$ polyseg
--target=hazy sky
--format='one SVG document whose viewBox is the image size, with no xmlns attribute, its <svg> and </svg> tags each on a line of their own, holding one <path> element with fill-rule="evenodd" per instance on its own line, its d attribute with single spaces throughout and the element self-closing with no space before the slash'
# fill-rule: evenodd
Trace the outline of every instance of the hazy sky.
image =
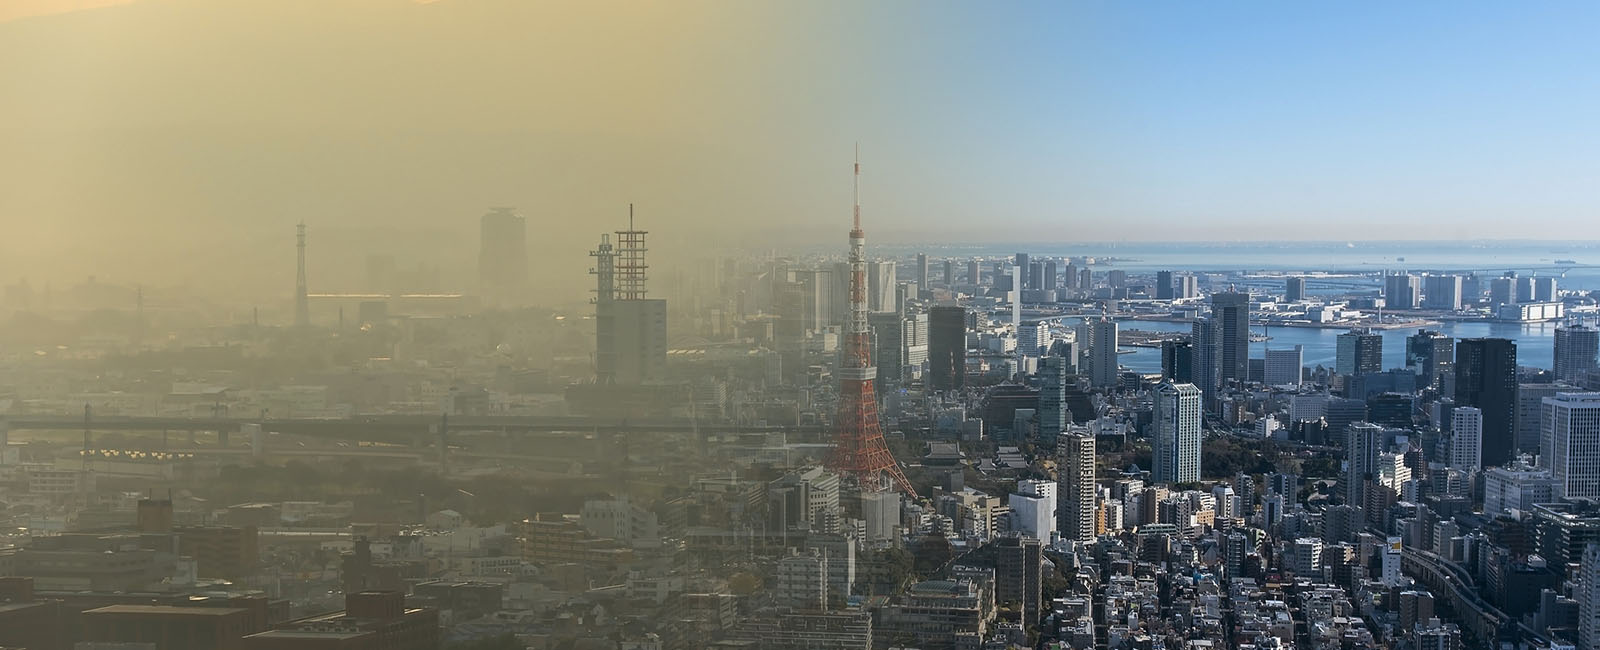
<svg viewBox="0 0 1600 650">
<path fill-rule="evenodd" d="M 293 223 L 306 220 L 319 246 L 313 276 L 353 286 L 366 253 L 388 252 L 471 271 L 478 216 L 490 205 L 516 205 L 530 218 L 536 274 L 547 288 L 580 282 L 589 244 L 622 221 L 631 200 L 664 251 L 732 243 L 772 246 L 839 239 L 848 219 L 850 150 L 861 141 L 869 237 L 876 241 L 1485 238 L 1598 238 L 1600 74 L 1600 3 L 784 2 L 538 2 L 520 0 L 152 0 L 83 10 L 103 2 L 24 0 L 0 8 L 0 111 L 0 278 L 100 275 L 157 282 L 239 276 L 242 287 L 278 287 L 292 278 Z"/>
</svg>

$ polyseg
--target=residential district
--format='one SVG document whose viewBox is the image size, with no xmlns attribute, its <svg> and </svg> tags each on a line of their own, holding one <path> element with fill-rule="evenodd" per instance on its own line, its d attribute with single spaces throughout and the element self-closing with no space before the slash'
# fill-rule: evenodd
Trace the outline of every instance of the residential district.
<svg viewBox="0 0 1600 650">
<path fill-rule="evenodd" d="M 956 258 L 873 252 L 859 220 L 835 252 L 807 256 L 751 255 L 704 261 L 647 274 L 645 232 L 632 225 L 601 237 L 592 254 L 593 304 L 565 309 L 526 305 L 528 223 L 510 208 L 484 215 L 478 287 L 452 294 L 425 268 L 375 254 L 359 289 L 312 293 L 305 225 L 298 230 L 298 282 L 291 300 L 258 309 L 100 280 L 53 290 L 18 281 L 5 290 L 0 433 L 0 647 L 33 649 L 532 648 L 543 650 L 999 650 L 1012 647 L 1087 650 L 1452 650 L 1458 648 L 1600 649 L 1600 390 L 1593 294 L 1559 288 L 1555 275 L 1314 269 L 1274 274 L 1198 270 L 1126 271 L 1114 260 L 1028 255 Z M 1549 322 L 1552 339 L 1454 338 L 1432 327 L 1458 321 Z M 1304 346 L 1274 346 L 1265 328 L 1340 327 L 1333 365 L 1307 363 Z M 1159 348 L 1160 370 L 1125 367 L 1122 353 Z M 1549 369 L 1518 364 L 1530 344 L 1553 345 Z M 1385 363 L 1384 332 L 1404 333 L 1404 364 Z M 1181 324 L 1144 332 L 1141 321 Z"/>
</svg>

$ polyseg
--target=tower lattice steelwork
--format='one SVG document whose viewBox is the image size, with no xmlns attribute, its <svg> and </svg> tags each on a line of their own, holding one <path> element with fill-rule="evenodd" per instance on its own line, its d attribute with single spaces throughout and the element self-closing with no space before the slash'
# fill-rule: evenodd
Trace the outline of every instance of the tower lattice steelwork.
<svg viewBox="0 0 1600 650">
<path fill-rule="evenodd" d="M 849 316 L 844 337 L 844 353 L 840 369 L 840 398 L 835 424 L 837 431 L 834 445 L 828 458 L 828 467 L 855 481 L 863 490 L 899 489 L 909 494 L 916 494 L 886 445 L 880 426 L 874 389 L 875 369 L 871 360 L 866 283 L 865 237 L 861 225 L 859 190 L 860 165 L 858 156 L 854 168 L 854 228 L 849 232 L 850 248 Z"/>
</svg>

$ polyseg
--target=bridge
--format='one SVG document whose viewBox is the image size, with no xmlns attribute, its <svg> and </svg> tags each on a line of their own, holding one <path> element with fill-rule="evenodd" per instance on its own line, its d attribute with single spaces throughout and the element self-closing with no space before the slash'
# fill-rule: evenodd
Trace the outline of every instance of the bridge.
<svg viewBox="0 0 1600 650">
<path fill-rule="evenodd" d="M 1473 636 L 1483 646 L 1494 647 L 1504 640 L 1514 640 L 1518 637 L 1548 639 L 1523 623 L 1515 621 L 1481 597 L 1473 579 L 1462 567 L 1434 553 L 1407 547 L 1402 550 L 1402 572 L 1416 579 L 1450 604 L 1462 629 Z"/>
</svg>

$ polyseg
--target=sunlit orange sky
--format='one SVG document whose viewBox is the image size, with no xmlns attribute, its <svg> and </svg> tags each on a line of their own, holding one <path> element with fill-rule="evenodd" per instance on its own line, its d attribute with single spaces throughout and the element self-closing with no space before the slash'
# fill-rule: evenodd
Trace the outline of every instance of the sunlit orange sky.
<svg viewBox="0 0 1600 650">
<path fill-rule="evenodd" d="M 0 0 L 0 282 L 98 276 L 151 283 L 236 281 L 243 290 L 280 291 L 292 281 L 293 224 L 305 220 L 313 233 L 312 275 L 329 290 L 355 283 L 367 253 L 391 253 L 470 278 L 479 216 L 491 205 L 513 205 L 529 217 L 535 275 L 547 290 L 577 292 L 597 235 L 620 225 L 633 202 L 661 253 L 841 242 L 850 215 L 850 151 L 862 145 L 864 210 L 870 242 L 1289 239 L 1600 238 L 1594 193 L 1600 95 L 1583 83 L 1600 46 L 1591 36 L 1600 4 L 1554 2 L 1530 6 L 1408 4 L 845 1 L 273 0 Z"/>
</svg>

